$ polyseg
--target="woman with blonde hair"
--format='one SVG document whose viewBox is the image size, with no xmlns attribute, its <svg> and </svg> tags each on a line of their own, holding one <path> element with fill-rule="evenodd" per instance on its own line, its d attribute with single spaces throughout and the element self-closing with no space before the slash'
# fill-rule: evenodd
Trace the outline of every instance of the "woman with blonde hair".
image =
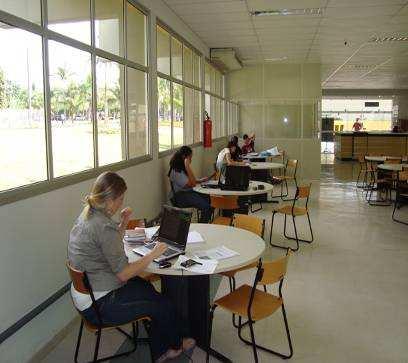
<svg viewBox="0 0 408 363">
<path fill-rule="evenodd" d="M 90 193 L 86 198 L 86 203 L 83 211 L 76 221 L 71 231 L 68 246 L 68 259 L 73 268 L 86 272 L 93 290 L 100 312 L 103 323 L 107 325 L 121 324 L 145 316 L 149 316 L 151 320 L 151 334 L 153 355 L 157 362 L 162 362 L 180 355 L 183 350 L 191 350 L 195 344 L 193 339 L 181 339 L 179 320 L 176 316 L 174 307 L 169 300 L 155 290 L 151 283 L 144 280 L 138 276 L 151 262 L 165 251 L 166 245 L 162 243 L 158 243 L 151 253 L 130 264 L 125 254 L 122 239 L 133 210 L 128 207 L 120 211 L 120 222 L 116 222 L 112 218 L 122 207 L 127 186 L 124 180 L 118 174 L 111 172 L 105 172 L 97 178 Z M 96 325 L 98 321 L 90 296 L 77 291 L 71 285 L 71 294 L 75 306 L 88 321 Z"/>
</svg>

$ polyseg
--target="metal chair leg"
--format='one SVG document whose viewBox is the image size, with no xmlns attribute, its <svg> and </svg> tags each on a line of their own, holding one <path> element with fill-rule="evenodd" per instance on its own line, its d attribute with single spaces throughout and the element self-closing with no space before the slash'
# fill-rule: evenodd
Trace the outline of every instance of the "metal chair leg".
<svg viewBox="0 0 408 363">
<path fill-rule="evenodd" d="M 274 218 L 276 213 L 273 213 L 272 216 L 271 224 L 270 237 L 270 241 L 269 241 L 271 246 L 279 248 L 286 250 L 289 248 L 284 246 L 272 243 L 272 234 L 273 230 Z M 284 234 L 286 234 L 286 213 L 284 216 Z M 295 252 L 296 251 L 299 249 L 299 244 L 298 247 L 295 249 L 293 249 L 289 247 L 290 249 L 291 250 Z M 286 238 L 286 235 L 285 236 Z"/>
<path fill-rule="evenodd" d="M 295 216 L 292 216 L 292 218 L 294 226 L 295 233 L 295 237 L 292 237 L 287 234 L 286 233 L 286 225 L 284 229 L 284 234 L 285 238 L 298 241 L 297 242 L 297 244 L 300 240 L 300 242 L 311 243 L 314 241 L 314 237 L 311 224 L 309 213 L 307 211 L 306 215 L 308 220 L 309 228 L 311 236 L 311 239 L 309 240 L 298 238 L 297 231 L 297 229 L 295 221 Z"/>
<path fill-rule="evenodd" d="M 394 207 L 392 215 L 392 220 L 398 223 L 405 224 L 403 225 L 408 225 L 408 222 L 405 222 L 396 218 L 395 216 L 395 212 L 397 208 L 398 202 L 397 203 L 398 197 L 397 195 L 396 197 L 396 201 L 395 199 Z"/>
<path fill-rule="evenodd" d="M 81 318 L 81 321 L 78 335 L 76 347 L 74 357 L 74 362 L 77 363 L 78 363 L 78 359 L 77 361 L 80 346 L 81 342 L 82 335 L 84 323 L 84 322 Z"/>
<path fill-rule="evenodd" d="M 99 329 L 96 334 L 96 341 L 94 353 L 93 360 L 93 362 L 97 362 L 97 360 L 99 349 L 100 342 L 101 336 L 101 329 Z"/>
<path fill-rule="evenodd" d="M 208 334 L 206 352 L 206 363 L 209 363 L 209 355 L 211 347 L 212 326 L 213 321 L 214 311 L 216 307 L 216 305 L 213 305 L 210 309 L 210 313 L 208 325 Z"/>
<path fill-rule="evenodd" d="M 249 325 L 251 336 L 252 347 L 254 356 L 254 362 L 257 363 L 258 363 L 257 347 L 256 345 L 255 338 L 252 321 L 253 320 L 249 319 Z"/>
</svg>

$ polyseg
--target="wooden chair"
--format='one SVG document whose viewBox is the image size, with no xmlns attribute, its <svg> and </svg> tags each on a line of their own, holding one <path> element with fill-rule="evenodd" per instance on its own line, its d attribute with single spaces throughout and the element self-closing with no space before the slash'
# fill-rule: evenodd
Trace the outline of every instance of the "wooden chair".
<svg viewBox="0 0 408 363">
<path fill-rule="evenodd" d="M 96 302 L 93 291 L 86 272 L 74 269 L 67 260 L 67 267 L 74 287 L 79 293 L 90 295 L 92 302 L 92 307 L 95 311 L 98 320 L 98 324 L 94 325 L 85 319 L 83 315 L 78 311 L 81 316 L 81 322 L 78 335 L 74 358 L 75 363 L 77 362 L 84 324 L 88 331 L 96 334 L 96 341 L 93 358 L 92 362 L 99 362 L 108 360 L 131 354 L 133 352 L 137 349 L 138 342 L 147 342 L 149 345 L 152 363 L 154 361 L 150 344 L 149 326 L 150 318 L 146 316 L 118 325 L 107 325 L 103 323 L 98 305 Z M 125 352 L 98 359 L 99 349 L 102 331 L 110 330 L 115 329 L 132 341 L 134 346 L 133 349 Z M 144 324 L 148 337 L 147 339 L 138 339 L 138 324 L 140 321 Z M 122 327 L 129 324 L 132 324 L 132 336 L 123 330 Z"/>
<path fill-rule="evenodd" d="M 222 225 L 231 225 L 232 221 L 232 217 L 225 217 L 220 215 L 221 211 L 228 210 L 232 212 L 239 208 L 238 201 L 238 196 L 222 196 L 210 195 L 210 201 L 211 207 L 214 209 L 213 214 L 212 223 Z M 218 208 L 218 216 L 214 216 L 215 212 Z"/>
<path fill-rule="evenodd" d="M 143 218 L 144 219 L 133 219 L 128 222 L 126 229 L 145 228 L 147 225 L 147 220 Z M 143 272 L 138 276 L 152 283 L 160 280 L 160 276 L 156 274 L 144 272 Z"/>
<path fill-rule="evenodd" d="M 396 210 L 401 208 L 403 204 L 408 204 L 408 171 L 402 171 L 398 173 L 398 177 L 396 185 L 396 199 L 395 197 L 394 207 L 392 215 L 392 219 L 396 222 L 403 224 L 408 225 L 408 221 L 406 222 L 399 219 L 395 216 L 395 214 Z"/>
<path fill-rule="evenodd" d="M 370 164 L 369 166 L 364 156 L 358 156 L 358 160 L 360 169 L 359 172 L 356 183 L 356 187 L 359 188 L 366 188 L 368 184 L 368 177 L 372 175 L 373 170 Z M 360 177 L 362 177 L 362 184 L 359 184 L 360 180 Z"/>
<path fill-rule="evenodd" d="M 384 162 L 384 164 L 401 164 L 402 160 L 402 158 L 392 158 L 388 159 L 388 157 Z"/>
<path fill-rule="evenodd" d="M 246 230 L 254 233 L 263 238 L 264 234 L 265 224 L 265 220 L 257 217 L 248 215 L 240 214 L 234 214 L 232 222 L 232 226 Z M 231 292 L 236 289 L 236 281 L 235 277 L 236 273 L 253 268 L 257 268 L 257 261 L 237 269 L 220 273 L 223 276 L 228 277 L 230 290 Z M 235 317 L 233 313 L 232 321 L 234 327 L 238 328 L 238 325 L 235 321 Z"/>
<path fill-rule="evenodd" d="M 297 247 L 295 249 L 289 248 L 293 251 L 297 251 L 299 248 L 299 241 L 308 243 L 312 243 L 314 239 L 313 234 L 309 213 L 308 204 L 309 199 L 310 195 L 310 191 L 311 185 L 303 186 L 297 187 L 295 197 L 291 205 L 285 205 L 278 208 L 272 212 L 271 228 L 270 233 L 270 245 L 280 248 L 286 249 L 288 248 L 283 246 L 277 245 L 272 243 L 272 234 L 275 214 L 284 214 L 284 235 L 286 239 L 296 240 Z M 303 216 L 304 215 L 308 216 L 307 217 L 311 236 L 311 240 L 301 239 L 298 236 L 295 218 L 299 216 Z M 287 235 L 286 230 L 287 220 L 287 216 L 291 216 L 293 223 L 295 235 L 294 237 Z M 298 206 L 299 201 L 304 201 L 304 206 Z"/>
<path fill-rule="evenodd" d="M 288 196 L 289 191 L 288 190 L 288 181 L 293 180 L 295 184 L 296 188 L 297 186 L 297 181 L 296 176 L 298 164 L 298 160 L 294 159 L 288 159 L 286 165 L 284 169 L 283 175 L 273 177 L 281 182 L 281 194 L 280 196 L 282 200 L 284 200 L 283 198 Z M 286 194 L 283 194 L 283 184 L 285 184 L 286 190 Z"/>
<path fill-rule="evenodd" d="M 227 295 L 215 301 L 210 310 L 210 317 L 209 336 L 207 350 L 207 363 L 209 356 L 209 352 L 211 344 L 211 337 L 212 323 L 215 309 L 219 307 L 232 313 L 238 316 L 238 336 L 246 345 L 251 345 L 253 350 L 254 362 L 258 362 L 257 348 L 278 356 L 285 359 L 291 358 L 293 354 L 293 349 L 282 294 L 282 289 L 284 278 L 286 274 L 289 255 L 289 249 L 286 255 L 274 261 L 266 262 L 259 261 L 254 282 L 252 287 L 245 284 L 241 286 Z M 289 354 L 284 354 L 256 344 L 254 330 L 254 322 L 267 318 L 275 312 L 281 307 L 289 348 Z M 279 283 L 278 296 L 257 289 L 257 285 L 269 285 Z M 249 325 L 251 340 L 249 341 L 242 336 L 242 328 Z M 248 321 L 242 322 L 243 318 Z"/>
</svg>

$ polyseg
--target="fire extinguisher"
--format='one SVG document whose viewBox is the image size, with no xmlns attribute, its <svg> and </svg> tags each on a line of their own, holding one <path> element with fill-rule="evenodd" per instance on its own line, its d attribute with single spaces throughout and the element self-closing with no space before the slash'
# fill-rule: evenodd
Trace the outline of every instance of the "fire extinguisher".
<svg viewBox="0 0 408 363">
<path fill-rule="evenodd" d="M 212 122 L 207 112 L 205 110 L 205 119 L 203 123 L 203 128 L 204 128 L 203 132 L 204 138 L 204 147 L 207 148 L 208 148 L 212 147 Z"/>
</svg>

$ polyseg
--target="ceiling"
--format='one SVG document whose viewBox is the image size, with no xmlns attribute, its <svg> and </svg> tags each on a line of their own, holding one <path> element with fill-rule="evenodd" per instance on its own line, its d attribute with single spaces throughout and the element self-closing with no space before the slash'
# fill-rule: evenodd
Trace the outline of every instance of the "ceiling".
<svg viewBox="0 0 408 363">
<path fill-rule="evenodd" d="M 241 59 L 247 64 L 259 62 L 322 63 L 322 86 L 326 89 L 338 88 L 343 89 L 397 89 L 408 88 L 408 41 L 371 43 L 372 37 L 399 36 L 408 36 L 408 0 L 163 0 L 210 48 L 233 47 Z M 250 11 L 259 10 L 302 9 L 306 8 L 322 8 L 322 15 L 295 15 L 251 16 Z"/>
</svg>

